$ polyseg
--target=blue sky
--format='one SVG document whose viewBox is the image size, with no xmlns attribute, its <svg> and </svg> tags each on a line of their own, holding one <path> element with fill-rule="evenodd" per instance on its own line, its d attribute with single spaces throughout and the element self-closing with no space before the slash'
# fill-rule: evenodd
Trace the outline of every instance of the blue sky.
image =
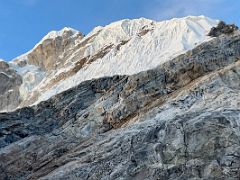
<svg viewBox="0 0 240 180">
<path fill-rule="evenodd" d="M 58 30 L 66 26 L 74 28 L 86 34 L 97 25 L 106 25 L 114 21 L 127 18 L 136 18 L 143 17 L 158 20 L 169 19 L 175 17 L 180 17 L 188 15 L 203 15 L 218 19 L 222 19 L 229 23 L 235 23 L 240 25 L 240 13 L 239 9 L 240 5 L 240 1 L 234 0 L 0 0 L 0 58 L 7 60 L 9 60 L 28 51 L 47 33 L 52 30 Z"/>
</svg>

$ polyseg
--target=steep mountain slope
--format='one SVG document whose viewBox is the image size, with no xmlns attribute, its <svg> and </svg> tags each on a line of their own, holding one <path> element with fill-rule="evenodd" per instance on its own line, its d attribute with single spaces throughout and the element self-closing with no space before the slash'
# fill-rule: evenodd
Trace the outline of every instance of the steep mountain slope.
<svg viewBox="0 0 240 180">
<path fill-rule="evenodd" d="M 239 94 L 240 88 L 240 32 L 235 30 L 234 34 L 220 36 L 202 44 L 184 54 L 163 63 L 153 69 L 132 75 L 114 76 L 85 81 L 73 88 L 59 94 L 35 106 L 20 109 L 14 112 L 0 114 L 0 167 L 1 179 L 175 179 L 239 179 L 240 158 L 240 124 Z"/>
<path fill-rule="evenodd" d="M 81 82 L 95 78 L 116 75 L 130 75 L 153 68 L 191 49 L 205 41 L 211 39 L 207 34 L 213 26 L 217 25 L 218 21 L 202 16 L 196 17 L 191 16 L 173 20 L 158 22 L 142 18 L 133 20 L 124 20 L 116 22 L 104 27 L 97 27 L 85 37 L 79 32 L 70 28 L 65 28 L 59 32 L 53 31 L 47 35 L 29 52 L 17 58 L 10 63 L 11 68 L 16 70 L 22 77 L 22 83 L 19 89 L 19 96 L 12 101 L 9 106 L 3 105 L 0 109 L 9 111 L 13 109 L 11 104 L 20 107 L 38 103 L 79 84 Z"/>
<path fill-rule="evenodd" d="M 187 17 L 180 19 L 174 19 L 169 21 L 159 22 L 159 23 L 143 19 L 130 21 L 128 20 L 124 20 L 110 25 L 102 29 L 96 39 L 96 43 L 108 41 L 108 46 L 105 48 L 112 47 L 106 55 L 100 59 L 91 62 L 91 64 L 79 70 L 77 74 L 68 79 L 57 84 L 50 89 L 41 96 L 38 101 L 46 100 L 53 95 L 74 86 L 80 82 L 90 79 L 95 78 L 120 74 L 133 74 L 156 67 L 156 66 L 193 48 L 199 43 L 201 43 L 209 38 L 206 35 L 209 31 L 211 27 L 216 26 L 218 21 L 216 21 L 203 17 Z M 127 34 L 127 37 L 117 37 L 122 34 Z M 89 52 L 90 56 L 96 52 Z M 92 46 L 95 50 L 95 41 Z"/>
</svg>

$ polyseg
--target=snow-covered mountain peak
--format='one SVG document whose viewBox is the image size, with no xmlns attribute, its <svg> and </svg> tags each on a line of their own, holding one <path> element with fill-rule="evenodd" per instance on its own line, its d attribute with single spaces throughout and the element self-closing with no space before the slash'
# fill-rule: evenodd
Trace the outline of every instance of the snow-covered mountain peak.
<svg viewBox="0 0 240 180">
<path fill-rule="evenodd" d="M 41 44 L 41 46 L 45 46 L 51 43 L 48 42 L 53 42 L 57 40 L 55 39 L 60 37 L 64 40 L 69 40 L 74 39 L 74 40 L 79 38 L 81 39 L 83 38 L 83 34 L 80 32 L 72 28 L 68 27 L 64 27 L 64 28 L 58 31 L 52 31 L 45 35 L 32 49 L 25 53 L 13 59 L 11 63 L 16 64 L 26 64 L 26 61 L 31 64 L 35 64 L 28 61 L 29 60 L 28 56 L 32 54 Z M 44 60 L 43 58 L 42 60 Z"/>
<path fill-rule="evenodd" d="M 93 34 L 101 30 L 106 31 L 113 31 L 118 32 L 125 33 L 129 35 L 133 35 L 135 31 L 135 33 L 144 26 L 148 24 L 150 24 L 155 21 L 148 19 L 144 18 L 141 18 L 137 19 L 125 19 L 114 22 L 109 24 L 105 26 L 97 26 L 93 31 L 88 34 L 88 36 Z"/>
<path fill-rule="evenodd" d="M 40 40 L 39 44 L 44 41 L 48 39 L 56 39 L 54 38 L 65 36 L 63 35 L 73 36 L 79 33 L 80 33 L 80 32 L 72 28 L 68 27 L 64 27 L 64 28 L 58 31 L 52 31 L 47 34 L 47 35 L 43 37 L 41 41 Z"/>
<path fill-rule="evenodd" d="M 59 31 L 52 31 L 45 36 L 34 48 L 27 53 L 15 59 L 12 65 L 23 78 L 23 82 L 20 89 L 20 94 L 23 101 L 23 105 L 27 104 L 36 103 L 46 100 L 52 96 L 75 86 L 81 82 L 90 79 L 119 74 L 120 75 L 130 75 L 153 68 L 187 51 L 192 49 L 203 42 L 212 39 L 207 35 L 211 28 L 217 25 L 219 21 L 203 16 L 187 16 L 189 17 L 177 18 L 159 22 L 152 20 L 143 18 L 135 19 L 124 19 L 110 24 L 103 27 L 99 26 L 84 37 L 80 32 L 71 28 L 64 28 Z"/>
<path fill-rule="evenodd" d="M 86 38 L 88 38 L 94 35 L 97 35 L 94 42 L 91 45 L 91 49 L 90 54 L 94 52 L 92 50 L 103 48 L 102 47 L 107 44 L 117 44 L 123 41 L 129 40 L 134 37 L 143 34 L 147 34 L 147 32 L 153 32 L 153 30 L 156 32 L 160 32 L 162 36 L 169 35 L 169 36 L 164 39 L 171 38 L 169 39 L 171 42 L 172 38 L 170 35 L 178 37 L 177 36 L 181 37 L 184 32 L 187 36 L 188 31 L 205 37 L 211 27 L 218 25 L 218 20 L 214 20 L 204 16 L 186 16 L 188 17 L 169 19 L 171 20 L 161 21 L 159 22 L 152 20 L 144 18 L 136 19 L 126 19 L 115 22 L 112 23 L 103 27 L 99 26 L 94 29 L 93 31 L 88 34 Z M 161 37 L 157 33 L 156 36 Z"/>
<path fill-rule="evenodd" d="M 140 31 L 145 27 L 148 26 L 159 26 L 167 24 L 171 24 L 172 26 L 181 25 L 183 28 L 183 25 L 188 26 L 188 23 L 192 22 L 198 24 L 202 26 L 202 28 L 206 28 L 209 29 L 209 27 L 216 26 L 216 25 L 219 21 L 218 20 L 214 20 L 205 16 L 201 15 L 202 16 L 188 16 L 180 18 L 175 18 L 168 20 L 156 22 L 158 21 L 156 21 L 144 18 L 134 19 L 126 19 L 114 22 L 110 24 L 103 27 L 101 26 L 96 27 L 93 31 L 89 33 L 90 35 L 94 33 L 94 32 L 103 31 L 104 33 L 108 32 L 115 33 L 124 34 L 129 36 L 133 36 L 134 35 Z"/>
<path fill-rule="evenodd" d="M 126 34 L 130 36 L 136 34 L 141 28 L 155 22 L 152 20 L 147 19 L 143 18 L 139 18 L 141 19 L 126 19 L 112 23 L 104 27 L 105 30 L 121 31 Z"/>
<path fill-rule="evenodd" d="M 81 40 L 84 41 L 91 37 L 95 37 L 91 42 L 87 44 L 84 52 L 85 58 L 97 54 L 107 47 L 112 47 L 112 49 L 106 53 L 100 58 L 88 64 L 74 75 L 65 80 L 59 82 L 46 92 L 39 98 L 39 101 L 45 100 L 54 95 L 76 85 L 78 83 L 89 79 L 120 74 L 126 74 L 128 75 L 133 74 L 153 68 L 193 48 L 202 42 L 212 39 L 206 35 L 214 25 L 215 27 L 218 23 L 218 20 L 213 20 L 203 16 L 196 16 L 198 17 L 189 16 L 189 17 L 174 19 L 158 22 L 152 20 L 144 19 L 145 18 L 131 20 L 127 19 L 112 23 L 104 27 L 99 27 Z"/>
<path fill-rule="evenodd" d="M 131 19 L 126 19 L 115 22 L 112 23 L 103 27 L 101 26 L 96 27 L 96 28 L 87 35 L 85 39 L 86 39 L 90 38 L 94 36 L 94 41 L 91 42 L 91 44 L 88 44 L 88 47 L 85 53 L 86 56 L 93 54 L 97 51 L 101 49 L 105 46 L 112 45 L 110 44 L 116 45 L 122 42 L 123 41 L 127 41 L 129 40 L 138 34 L 142 29 L 142 28 L 150 25 L 156 23 L 152 20 L 147 19 L 143 18 L 139 18 L 141 19 L 135 19 L 129 20 Z"/>
</svg>

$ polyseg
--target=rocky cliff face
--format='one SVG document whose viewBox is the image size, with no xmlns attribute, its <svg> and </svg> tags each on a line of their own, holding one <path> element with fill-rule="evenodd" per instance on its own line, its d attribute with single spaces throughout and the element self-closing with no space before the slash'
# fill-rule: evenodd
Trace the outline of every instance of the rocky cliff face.
<svg viewBox="0 0 240 180">
<path fill-rule="evenodd" d="M 133 75 L 112 76 L 85 81 L 73 88 L 54 96 L 48 100 L 31 107 L 26 107 L 13 112 L 0 114 L 0 169 L 1 179 L 175 179 L 240 179 L 240 158 L 240 124 L 239 94 L 240 88 L 240 32 L 236 30 L 233 34 L 223 35 L 201 44 L 192 50 L 160 65 L 153 69 Z"/>
<path fill-rule="evenodd" d="M 9 65 L 9 64 L 1 60 L 0 61 L 0 103 L 0 111 L 3 109 L 7 110 L 11 110 L 18 106 L 19 102 L 20 102 L 19 93 L 19 88 L 22 83 L 22 79 L 21 76 L 16 73 Z"/>
<path fill-rule="evenodd" d="M 55 78 L 56 74 L 58 70 L 71 64 L 67 60 L 71 54 L 75 45 L 84 37 L 81 33 L 73 29 L 69 28 L 65 28 L 60 31 L 53 31 L 48 34 L 31 50 L 25 54 L 17 58 L 10 62 L 10 66 L 17 71 L 18 74 L 21 75 L 23 83 L 21 85 L 19 89 L 20 96 L 19 99 L 21 100 L 18 106 L 21 107 L 28 105 L 34 102 L 37 98 L 41 91 L 39 85 L 51 79 Z M 63 80 L 67 75 L 60 77 L 58 81 Z M 54 82 L 51 82 L 47 85 L 50 86 L 54 84 Z M 46 89 L 47 87 L 43 87 Z"/>
<path fill-rule="evenodd" d="M 45 37 L 35 46 L 33 50 L 28 53 L 25 58 L 27 59 L 28 63 L 37 66 L 46 71 L 48 71 L 55 70 L 64 66 L 64 63 L 66 63 L 66 59 L 69 54 L 71 50 L 75 45 L 75 44 L 83 38 L 83 35 L 79 32 L 70 28 L 65 28 L 58 32 L 51 32 Z"/>
</svg>

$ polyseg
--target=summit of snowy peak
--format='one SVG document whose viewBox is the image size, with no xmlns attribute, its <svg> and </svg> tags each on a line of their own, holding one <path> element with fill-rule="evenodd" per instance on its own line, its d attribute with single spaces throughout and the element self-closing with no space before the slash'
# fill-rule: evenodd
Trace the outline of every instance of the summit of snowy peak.
<svg viewBox="0 0 240 180">
<path fill-rule="evenodd" d="M 94 37 L 94 41 L 93 41 L 86 46 L 88 46 L 85 52 L 85 55 L 88 56 L 95 53 L 100 50 L 106 46 L 113 45 L 117 45 L 123 42 L 123 41 L 127 41 L 129 40 L 138 34 L 145 27 L 157 23 L 152 20 L 147 19 L 143 18 L 138 18 L 140 19 L 126 19 L 114 22 L 105 26 L 99 26 L 93 29 L 83 40 L 88 39 L 92 37 Z"/>
<path fill-rule="evenodd" d="M 82 35 L 83 34 L 78 31 L 72 28 L 68 27 L 64 27 L 64 28 L 58 31 L 55 30 L 50 32 L 42 38 L 42 39 L 37 45 L 42 43 L 44 41 L 50 39 L 55 39 L 55 38 L 64 36 L 71 37 L 78 35 L 84 36 Z"/>
<path fill-rule="evenodd" d="M 117 30 L 121 30 L 126 34 L 130 36 L 134 35 L 139 32 L 139 30 L 143 27 L 147 25 L 150 25 L 151 23 L 155 23 L 154 21 L 149 19 L 144 18 L 141 18 L 137 19 L 126 19 L 112 23 L 106 26 L 105 28 L 109 30 L 113 30 L 114 28 L 115 32 Z"/>
<path fill-rule="evenodd" d="M 105 26 L 97 26 L 97 27 L 93 29 L 94 30 L 87 35 L 90 36 L 96 33 L 99 33 L 100 31 L 100 35 L 105 35 L 119 37 L 130 37 L 138 33 L 141 28 L 147 25 L 149 25 L 156 22 L 152 20 L 144 18 L 141 18 L 137 19 L 125 19 L 114 22 L 109 24 Z"/>
<path fill-rule="evenodd" d="M 79 33 L 80 32 L 72 28 L 68 27 L 64 27 L 64 28 L 58 31 L 55 31 L 55 30 L 48 33 L 43 39 L 51 39 L 55 38 L 59 36 L 63 36 L 64 32 L 65 34 L 66 32 L 71 34 L 72 35 L 77 34 L 75 33 Z"/>
<path fill-rule="evenodd" d="M 214 26 L 218 26 L 217 25 L 219 22 L 219 20 L 212 19 L 208 17 L 202 15 L 200 16 L 188 16 L 180 18 L 174 18 L 169 20 L 157 22 L 160 23 L 167 22 L 173 25 L 178 24 L 185 24 L 185 26 L 190 27 L 191 27 L 191 24 L 189 23 L 194 23 L 198 25 L 200 25 L 199 29 L 203 28 L 208 30 L 210 28 Z"/>
<path fill-rule="evenodd" d="M 84 37 L 83 34 L 78 31 L 74 29 L 69 27 L 66 27 L 58 31 L 52 31 L 50 32 L 39 41 L 31 50 L 24 54 L 18 57 L 13 60 L 13 63 L 22 64 L 23 62 L 32 65 L 39 67 L 44 70 L 49 71 L 54 70 L 65 64 L 66 60 L 65 55 L 66 57 L 66 52 L 67 52 L 72 48 L 74 48 L 77 41 L 82 39 Z"/>
<path fill-rule="evenodd" d="M 57 70 L 64 66 L 67 61 L 68 52 L 70 52 L 72 48 L 74 48 L 77 41 L 83 38 L 83 35 L 78 31 L 69 27 L 65 27 L 59 31 L 52 31 L 42 38 L 42 40 L 34 46 L 31 50 L 24 54 L 14 59 L 9 63 L 12 68 L 16 70 L 16 71 L 22 78 L 22 83 L 20 89 L 19 87 L 19 92 L 21 99 L 26 99 L 31 92 L 33 88 L 35 88 L 47 75 L 49 73 Z"/>
<path fill-rule="evenodd" d="M 51 31 L 42 38 L 32 49 L 25 53 L 15 58 L 11 61 L 11 63 L 16 64 L 23 63 L 21 62 L 26 62 L 28 59 L 28 57 L 39 45 L 44 44 L 45 41 L 48 40 L 52 40 L 52 41 L 58 37 L 63 37 L 65 39 L 77 39 L 78 37 L 83 38 L 83 34 L 80 32 L 72 28 L 68 27 L 65 27 L 58 31 L 54 31 L 56 30 Z"/>
<path fill-rule="evenodd" d="M 126 27 L 137 28 L 141 27 L 143 25 L 149 24 L 155 21 L 148 19 L 144 18 L 140 18 L 138 19 L 125 19 L 114 22 L 109 24 L 104 27 L 108 29 L 111 28 L 109 29 L 114 28 L 122 28 Z"/>
<path fill-rule="evenodd" d="M 199 30 L 203 29 L 206 31 L 210 30 L 210 28 L 217 25 L 219 21 L 206 17 L 202 15 L 203 16 L 190 16 L 179 18 L 175 18 L 168 20 L 156 22 L 158 21 L 156 21 L 144 18 L 134 19 L 125 19 L 111 23 L 111 24 L 104 26 L 100 26 L 96 27 L 93 31 L 88 34 L 87 37 L 90 37 L 95 34 L 99 34 L 98 35 L 97 39 L 99 39 L 101 43 L 101 38 L 105 43 L 110 41 L 114 44 L 117 43 L 122 40 L 126 40 L 136 35 L 140 32 L 145 28 L 154 29 L 158 26 L 157 29 L 159 28 L 163 31 L 167 30 L 170 28 L 174 27 L 174 29 L 179 31 L 183 31 L 187 28 L 194 28 L 193 30 L 199 31 Z"/>
<path fill-rule="evenodd" d="M 193 21 L 201 20 L 205 20 L 210 21 L 208 20 L 213 21 L 217 21 L 209 17 L 203 15 L 195 16 L 190 15 L 188 16 L 181 17 L 177 18 L 173 18 L 169 20 L 185 20 L 183 19 L 188 20 L 195 20 Z"/>
</svg>

